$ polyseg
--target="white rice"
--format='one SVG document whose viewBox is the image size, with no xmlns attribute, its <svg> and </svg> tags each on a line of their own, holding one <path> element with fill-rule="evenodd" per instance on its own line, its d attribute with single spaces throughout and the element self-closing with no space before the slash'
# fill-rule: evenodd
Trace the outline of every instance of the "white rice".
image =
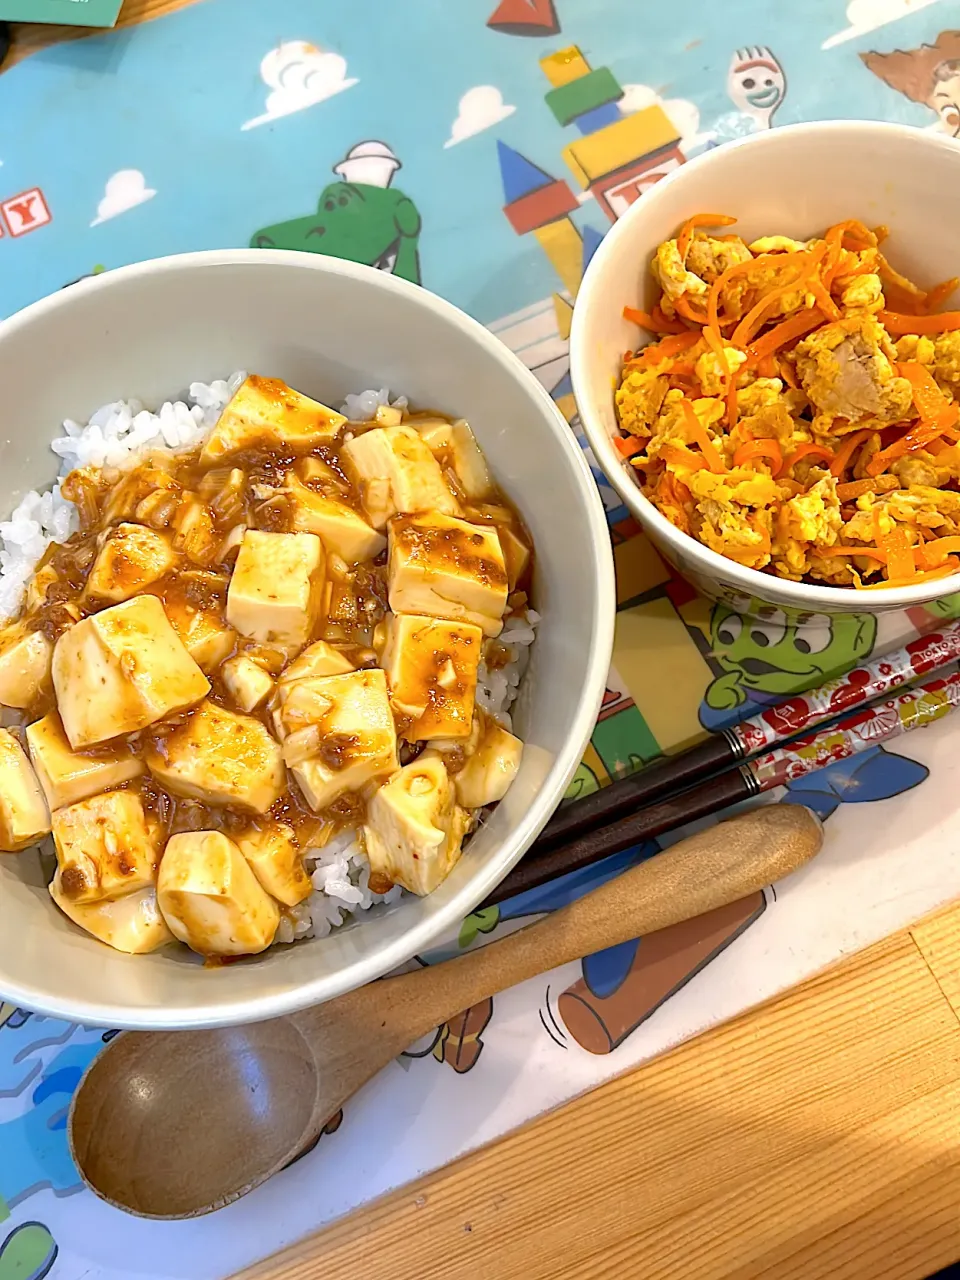
<svg viewBox="0 0 960 1280">
<path fill-rule="evenodd" d="M 7 521 L 0 522 L 0 622 L 15 615 L 21 607 L 26 587 L 49 543 L 63 543 L 79 526 L 77 510 L 61 493 L 60 482 L 73 469 L 83 466 L 110 467 L 120 470 L 134 465 L 146 452 L 164 449 L 173 452 L 194 448 L 202 442 L 247 374 L 239 370 L 227 379 L 191 383 L 186 398 L 162 404 L 159 410 L 151 413 L 136 399 L 105 404 L 83 425 L 67 419 L 50 448 L 60 459 L 59 477 L 52 489 L 42 493 L 32 491 L 24 496 Z M 275 942 L 288 944 L 305 937 L 322 937 L 376 904 L 391 904 L 403 894 L 398 885 L 385 894 L 374 894 L 369 887 L 370 867 L 353 828 L 340 833 L 321 849 L 306 850 L 305 861 L 315 889 L 304 902 L 283 912 Z M 510 729 L 509 709 L 518 693 L 540 615 L 530 609 L 508 620 L 497 641 L 511 652 L 510 663 L 492 670 L 481 660 L 478 677 L 477 704 Z M 380 406 L 407 407 L 405 396 L 391 401 L 387 387 L 346 396 L 341 412 L 355 423 L 372 420 Z"/>
</svg>

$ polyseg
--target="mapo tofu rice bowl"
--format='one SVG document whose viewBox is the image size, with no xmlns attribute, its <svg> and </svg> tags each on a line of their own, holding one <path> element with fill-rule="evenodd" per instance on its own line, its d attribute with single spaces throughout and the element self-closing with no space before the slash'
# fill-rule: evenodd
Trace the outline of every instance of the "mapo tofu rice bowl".
<svg viewBox="0 0 960 1280">
<path fill-rule="evenodd" d="M 188 396 L 152 412 L 133 400 L 104 405 L 85 426 L 69 421 L 51 447 L 62 463 L 53 489 L 27 495 L 0 529 L 0 847 L 6 855 L 42 844 L 53 910 L 106 946 L 137 955 L 179 944 L 215 964 L 328 933 L 375 903 L 433 892 L 461 857 L 486 809 L 505 797 L 524 751 L 510 718 L 539 619 L 529 597 L 534 546 L 520 516 L 501 494 L 467 422 L 419 410 L 376 389 L 348 395 L 339 412 L 301 394 L 265 372 L 190 386 Z"/>
</svg>

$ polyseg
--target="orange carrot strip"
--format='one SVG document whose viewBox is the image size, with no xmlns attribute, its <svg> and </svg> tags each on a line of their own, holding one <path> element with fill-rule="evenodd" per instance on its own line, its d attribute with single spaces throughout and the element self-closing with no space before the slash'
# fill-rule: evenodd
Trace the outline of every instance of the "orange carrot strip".
<svg viewBox="0 0 960 1280">
<path fill-rule="evenodd" d="M 808 284 L 809 289 L 814 295 L 817 306 L 829 320 L 837 320 L 840 316 L 840 309 L 831 297 L 829 291 L 817 275 L 813 274 Z"/>
<path fill-rule="evenodd" d="M 956 553 L 960 553 L 960 536 L 954 535 L 935 539 L 915 549 L 926 565 L 936 567 L 943 562 L 944 557 Z"/>
<path fill-rule="evenodd" d="M 866 468 L 868 476 L 876 477 L 883 473 L 891 463 L 908 454 L 923 448 L 941 434 L 941 429 L 934 423 L 925 422 L 920 424 L 908 431 L 886 448 L 877 452 L 870 460 Z"/>
<path fill-rule="evenodd" d="M 817 548 L 815 554 L 820 557 L 865 556 L 886 563 L 886 554 L 870 544 L 865 544 L 861 547 L 854 547 L 849 545 Z"/>
<path fill-rule="evenodd" d="M 780 375 L 791 389 L 798 389 L 799 385 L 794 370 L 788 362 L 778 358 L 777 365 Z"/>
<path fill-rule="evenodd" d="M 657 326 L 657 332 L 672 334 L 680 334 L 688 331 L 681 321 L 667 317 L 662 308 L 659 301 L 654 307 L 651 313 L 651 317 Z"/>
<path fill-rule="evenodd" d="M 912 362 L 902 362 L 897 366 L 899 374 L 910 382 L 913 392 L 913 400 L 922 421 L 939 424 L 943 430 L 953 427 L 960 416 L 957 406 L 949 401 L 939 387 L 929 370 L 921 364 Z"/>
<path fill-rule="evenodd" d="M 752 365 L 761 362 L 792 340 L 800 337 L 824 322 L 824 314 L 819 307 L 803 309 L 777 325 L 748 346 L 748 363 Z"/>
<path fill-rule="evenodd" d="M 953 277 L 933 287 L 926 295 L 925 308 L 928 313 L 935 312 L 960 285 L 960 277 Z"/>
<path fill-rule="evenodd" d="M 734 264 L 719 275 L 711 285 L 707 298 L 707 323 L 719 341 L 721 334 L 719 316 L 719 302 L 722 291 L 726 284 L 736 276 L 749 272 L 759 259 L 751 260 Z"/>
<path fill-rule="evenodd" d="M 708 318 L 705 312 L 699 312 L 690 304 L 685 295 L 681 295 L 674 303 L 675 308 L 680 315 L 696 324 L 703 326 L 708 323 Z"/>
<path fill-rule="evenodd" d="M 929 335 L 960 329 L 960 311 L 949 311 L 931 315 L 915 316 L 883 310 L 879 314 L 878 318 L 891 335 L 912 334 Z"/>
<path fill-rule="evenodd" d="M 884 288 L 884 292 L 888 302 L 893 304 L 893 309 L 905 314 L 915 315 L 922 314 L 926 308 L 927 294 L 909 279 L 894 269 L 882 254 L 878 254 L 878 273 Z"/>
<path fill-rule="evenodd" d="M 798 445 L 796 449 L 784 459 L 781 468 L 776 474 L 778 476 L 789 469 L 798 461 L 804 457 L 817 456 L 827 462 L 832 462 L 835 454 L 828 448 L 809 441 Z"/>
<path fill-rule="evenodd" d="M 848 219 L 834 225 L 826 232 L 825 237 L 828 241 L 833 237 L 838 235 L 841 247 L 849 247 L 842 244 L 844 240 L 848 235 L 855 241 L 851 247 L 855 251 L 860 251 L 866 248 L 876 247 L 878 243 L 878 234 L 879 230 L 872 232 L 858 219 Z"/>
<path fill-rule="evenodd" d="M 769 438 L 748 441 L 739 447 L 734 454 L 733 461 L 734 465 L 739 467 L 756 457 L 765 457 L 771 460 L 773 474 L 777 475 L 784 465 L 784 460 L 778 441 Z"/>
<path fill-rule="evenodd" d="M 859 590 L 874 590 L 904 586 L 911 586 L 923 581 L 928 581 L 951 576 L 960 568 L 960 560 L 951 557 L 944 566 L 923 572 L 916 572 L 907 578 L 897 578 L 891 577 L 883 581 L 867 584 L 856 584 Z"/>
<path fill-rule="evenodd" d="M 682 403 L 685 416 L 693 440 L 700 448 L 701 452 L 711 471 L 718 473 L 724 473 L 727 469 L 708 433 L 701 423 L 688 400 L 684 399 Z"/>
<path fill-rule="evenodd" d="M 762 377 L 771 378 L 775 378 L 779 376 L 778 364 L 773 354 L 769 354 L 761 358 L 756 364 L 758 374 Z"/>
<path fill-rule="evenodd" d="M 877 547 L 887 555 L 887 575 L 889 579 L 912 579 L 916 574 L 916 566 L 914 561 L 913 548 L 905 529 L 896 525 L 891 531 L 877 539 Z"/>
<path fill-rule="evenodd" d="M 731 431 L 737 425 L 739 409 L 737 396 L 739 376 L 739 369 L 730 370 L 728 365 L 727 384 L 725 398 L 726 406 L 725 417 L 727 429 Z"/>
<path fill-rule="evenodd" d="M 682 333 L 665 335 L 659 342 L 649 344 L 624 363 L 628 366 L 648 366 L 662 359 L 669 359 L 696 345 L 700 340 L 700 334 L 686 329 Z"/>
<path fill-rule="evenodd" d="M 838 485 L 836 491 L 838 499 L 842 503 L 853 501 L 864 494 L 870 492 L 875 492 L 877 487 L 875 480 L 867 478 Z"/>
<path fill-rule="evenodd" d="M 613 439 L 614 444 L 623 459 L 629 458 L 642 451 L 645 446 L 645 442 L 635 437 L 614 436 Z"/>
<path fill-rule="evenodd" d="M 829 469 L 834 476 L 839 477 L 848 465 L 855 450 L 874 433 L 871 429 L 864 429 L 847 435 L 835 454 Z"/>
<path fill-rule="evenodd" d="M 692 239 L 695 228 L 703 226 L 712 227 L 721 227 L 733 225 L 738 219 L 727 215 L 704 213 L 694 215 L 685 221 L 678 235 L 677 244 L 679 255 L 684 263 Z"/>
<path fill-rule="evenodd" d="M 684 446 L 676 445 L 667 442 L 661 445 L 658 456 L 667 464 L 674 467 L 681 466 L 691 470 L 699 470 L 707 467 L 707 463 L 703 456 L 694 453 Z"/>
<path fill-rule="evenodd" d="M 805 251 L 784 255 L 785 260 L 798 257 L 802 258 L 801 268 L 798 273 L 789 280 L 765 294 L 739 323 L 732 336 L 732 344 L 745 348 L 749 345 L 755 335 L 766 321 L 767 314 L 782 297 L 801 286 L 821 262 L 827 249 L 827 245 L 823 245 L 809 254 Z"/>
<path fill-rule="evenodd" d="M 652 332 L 657 332 L 657 326 L 651 314 L 643 310 L 624 305 L 622 314 L 625 319 L 649 330 Z"/>
</svg>

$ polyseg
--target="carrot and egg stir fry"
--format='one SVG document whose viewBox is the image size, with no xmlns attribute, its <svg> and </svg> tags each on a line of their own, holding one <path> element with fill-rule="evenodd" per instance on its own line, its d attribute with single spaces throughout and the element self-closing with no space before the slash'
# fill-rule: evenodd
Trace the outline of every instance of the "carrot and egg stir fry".
<svg viewBox="0 0 960 1280">
<path fill-rule="evenodd" d="M 748 244 L 727 229 L 735 220 L 715 213 L 689 218 L 676 237 L 659 245 L 652 267 L 661 295 L 650 312 L 625 307 L 624 315 L 656 336 L 640 350 L 626 355 L 616 401 L 622 435 L 615 443 L 637 472 L 644 493 L 675 526 L 741 565 L 791 579 L 854 587 L 904 585 L 957 572 L 960 563 L 960 311 L 940 311 L 959 281 L 951 278 L 926 293 L 897 272 L 880 252 L 886 229 L 872 231 L 857 220 L 844 221 L 805 243 L 774 234 Z"/>
</svg>

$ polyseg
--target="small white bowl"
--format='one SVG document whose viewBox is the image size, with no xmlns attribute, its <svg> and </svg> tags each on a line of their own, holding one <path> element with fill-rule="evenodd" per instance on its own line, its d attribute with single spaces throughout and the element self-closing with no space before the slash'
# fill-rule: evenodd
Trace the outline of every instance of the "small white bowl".
<svg viewBox="0 0 960 1280">
<path fill-rule="evenodd" d="M 869 226 L 886 225 L 891 231 L 884 249 L 899 270 L 925 287 L 960 273 L 960 245 L 955 212 L 960 205 L 960 147 L 954 140 L 905 126 L 862 121 L 834 121 L 784 127 L 726 144 L 676 169 L 633 204 L 603 239 L 581 284 L 576 301 L 570 340 L 572 382 L 584 430 L 599 465 L 662 554 L 705 595 L 742 607 L 744 597 L 795 610 L 833 613 L 890 611 L 940 598 L 960 590 L 960 573 L 924 584 L 868 591 L 797 583 L 744 567 L 711 550 L 670 523 L 640 491 L 633 468 L 624 462 L 611 441 L 618 431 L 613 397 L 624 354 L 649 336 L 622 317 L 623 305 L 644 306 L 655 292 L 649 264 L 659 243 L 673 236 L 686 217 L 705 211 L 734 215 L 738 220 L 735 230 L 748 242 L 762 235 L 779 234 L 804 239 L 845 218 L 859 218 Z"/>
<path fill-rule="evenodd" d="M 327 938 L 274 948 L 249 962 L 207 969 L 185 948 L 165 948 L 148 956 L 124 956 L 79 931 L 53 906 L 38 852 L 0 855 L 0 992 L 5 1000 L 74 1022 L 143 1029 L 215 1026 L 265 1019 L 323 1001 L 378 977 L 429 947 L 475 907 L 519 860 L 559 802 L 588 741 L 604 689 L 612 647 L 615 595 L 611 548 L 600 497 L 581 450 L 547 393 L 515 356 L 480 324 L 426 290 L 375 270 L 313 254 L 243 250 L 192 254 L 137 264 L 77 284 L 0 323 L 0 384 L 4 388 L 0 440 L 0 514 L 6 514 L 25 490 L 50 486 L 58 463 L 48 446 L 64 417 L 84 421 L 103 403 L 132 396 L 152 405 L 177 395 L 193 380 L 209 381 L 238 369 L 274 376 L 336 407 L 349 391 L 386 386 L 417 404 L 468 417 L 500 485 L 522 514 L 535 539 L 535 602 L 542 619 L 514 719 L 526 748 L 517 778 L 447 879 L 432 895 L 377 907 Z"/>
</svg>

